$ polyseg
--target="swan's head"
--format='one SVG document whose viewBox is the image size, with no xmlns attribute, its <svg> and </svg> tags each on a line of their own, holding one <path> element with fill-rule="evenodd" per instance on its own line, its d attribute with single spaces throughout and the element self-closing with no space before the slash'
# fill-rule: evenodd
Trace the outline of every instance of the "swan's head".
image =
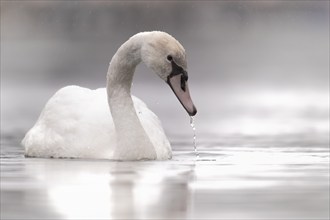
<svg viewBox="0 0 330 220">
<path fill-rule="evenodd" d="M 169 85 L 179 100 L 190 116 L 194 116 L 197 112 L 197 111 L 191 99 L 188 86 L 188 79 L 187 66 L 186 55 L 185 51 L 183 47 L 177 40 L 167 33 L 161 32 L 155 31 L 157 32 L 148 32 L 148 36 L 146 37 L 141 50 L 141 55 L 142 61 L 158 75 L 162 79 Z"/>
</svg>

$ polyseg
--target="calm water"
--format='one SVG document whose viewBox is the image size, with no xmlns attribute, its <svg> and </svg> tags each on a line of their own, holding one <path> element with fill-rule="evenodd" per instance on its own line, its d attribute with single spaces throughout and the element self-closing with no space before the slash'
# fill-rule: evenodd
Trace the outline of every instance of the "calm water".
<svg viewBox="0 0 330 220">
<path fill-rule="evenodd" d="M 327 136 L 306 133 L 298 135 L 244 136 L 235 135 L 218 137 L 218 141 L 211 139 L 198 141 L 199 158 L 197 161 L 191 140 L 186 137 L 176 137 L 173 143 L 174 156 L 171 161 L 114 162 L 103 160 L 90 160 L 42 159 L 24 158 L 22 148 L 18 145 L 22 134 L 12 135 L 3 135 L 1 141 L 1 219 L 42 219 L 46 218 L 57 219 L 148 218 L 168 219 L 172 218 L 189 219 L 207 218 L 226 219 L 238 218 L 243 219 L 290 219 L 329 219 L 329 152 Z"/>
</svg>

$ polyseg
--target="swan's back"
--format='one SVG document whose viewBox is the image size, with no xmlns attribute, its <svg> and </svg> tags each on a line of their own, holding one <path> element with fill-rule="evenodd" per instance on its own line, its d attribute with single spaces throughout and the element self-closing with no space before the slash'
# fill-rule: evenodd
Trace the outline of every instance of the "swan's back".
<svg viewBox="0 0 330 220">
<path fill-rule="evenodd" d="M 113 159 L 114 150 L 116 149 L 116 135 L 114 126 L 107 101 L 107 94 L 104 88 L 93 90 L 76 86 L 68 86 L 58 90 L 47 103 L 33 128 L 28 132 L 22 142 L 25 149 L 26 156 L 34 157 L 75 158 L 84 158 Z M 150 111 L 142 101 L 133 96 L 134 105 L 142 125 L 154 146 L 157 154 L 157 159 L 168 159 L 171 155 L 171 151 L 169 142 L 165 135 L 158 117 L 154 113 Z"/>
<path fill-rule="evenodd" d="M 107 147 L 110 143 L 115 143 L 114 129 L 111 116 L 106 101 L 106 94 L 104 89 L 92 90 L 76 86 L 67 86 L 58 91 L 51 97 L 47 103 L 33 128 L 28 132 L 22 142 L 25 147 L 25 152 L 27 156 L 42 157 L 56 157 L 91 158 L 105 158 L 111 156 L 111 148 Z"/>
</svg>

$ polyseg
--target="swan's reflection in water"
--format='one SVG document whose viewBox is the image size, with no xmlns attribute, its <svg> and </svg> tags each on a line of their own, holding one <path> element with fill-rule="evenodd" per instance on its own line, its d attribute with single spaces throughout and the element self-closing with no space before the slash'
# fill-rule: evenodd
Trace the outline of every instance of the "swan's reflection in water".
<svg viewBox="0 0 330 220">
<path fill-rule="evenodd" d="M 107 180 L 101 176 L 96 174 L 73 174 L 68 177 L 65 182 L 58 182 L 51 186 L 48 191 L 48 195 L 51 203 L 58 212 L 66 218 L 70 218 L 71 219 L 75 218 L 79 219 L 84 218 L 110 218 L 109 207 L 111 204 L 110 199 L 112 194 L 111 189 L 108 185 Z"/>
<path fill-rule="evenodd" d="M 82 161 L 58 161 L 54 160 L 46 163 L 33 163 L 27 166 L 27 169 L 33 169 L 35 173 L 43 173 L 43 176 L 35 176 L 36 179 L 47 183 L 47 191 L 49 202 L 57 213 L 65 218 L 72 219 L 107 219 L 112 218 L 116 219 L 121 218 L 129 219 L 134 218 L 168 218 L 179 217 L 184 218 L 187 211 L 188 182 L 187 181 L 191 172 L 190 167 L 184 166 L 174 169 L 169 169 L 170 164 L 152 163 L 145 162 L 139 163 L 113 163 L 104 161 L 102 162 L 90 162 L 86 167 L 86 162 Z M 36 167 L 40 170 L 36 172 Z"/>
</svg>

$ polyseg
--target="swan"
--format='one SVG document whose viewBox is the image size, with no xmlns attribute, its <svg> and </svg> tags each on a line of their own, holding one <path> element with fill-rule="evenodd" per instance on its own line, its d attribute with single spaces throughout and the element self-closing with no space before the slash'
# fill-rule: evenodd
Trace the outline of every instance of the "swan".
<svg viewBox="0 0 330 220">
<path fill-rule="evenodd" d="M 94 90 L 77 86 L 67 86 L 57 91 L 47 102 L 34 126 L 28 131 L 22 141 L 26 157 L 61 158 L 77 158 L 123 160 L 164 160 L 171 159 L 172 155 L 170 143 L 164 132 L 160 121 L 156 115 L 147 107 L 145 103 L 136 97 L 131 95 L 131 86 L 134 72 L 137 65 L 142 62 L 168 84 L 190 116 L 194 116 L 197 111 L 191 99 L 187 83 L 188 79 L 186 55 L 184 48 L 176 39 L 167 33 L 158 31 L 137 33 L 123 43 L 112 58 L 108 68 L 106 88 L 101 88 Z"/>
</svg>

